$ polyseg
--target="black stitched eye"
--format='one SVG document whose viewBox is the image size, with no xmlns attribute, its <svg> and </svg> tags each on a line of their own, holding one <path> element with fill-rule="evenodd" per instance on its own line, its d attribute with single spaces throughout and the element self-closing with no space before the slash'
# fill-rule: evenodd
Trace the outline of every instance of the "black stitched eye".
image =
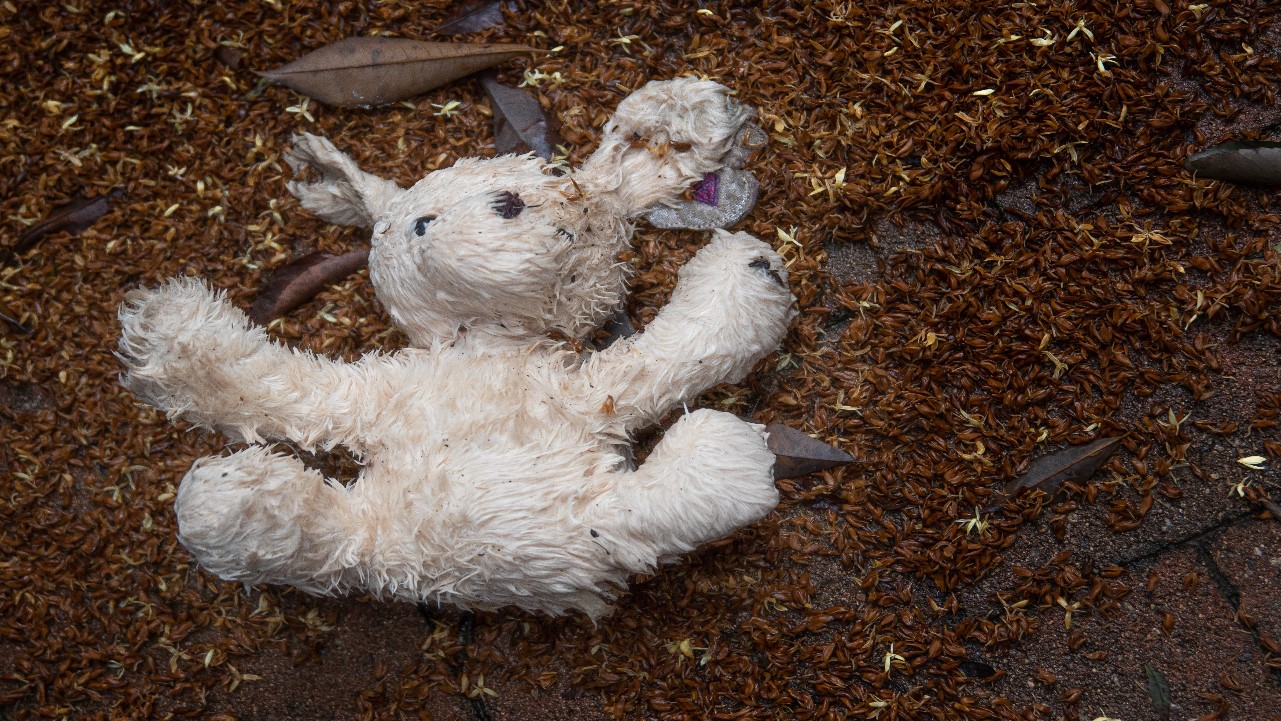
<svg viewBox="0 0 1281 721">
<path fill-rule="evenodd" d="M 437 217 L 430 215 L 428 216 L 423 216 L 416 219 L 413 226 L 414 232 L 418 237 L 424 236 L 429 223 Z"/>
<path fill-rule="evenodd" d="M 497 213 L 504 219 L 511 219 L 517 216 L 525 209 L 526 205 L 519 195 L 510 191 L 504 191 L 498 195 L 491 207 Z"/>
</svg>

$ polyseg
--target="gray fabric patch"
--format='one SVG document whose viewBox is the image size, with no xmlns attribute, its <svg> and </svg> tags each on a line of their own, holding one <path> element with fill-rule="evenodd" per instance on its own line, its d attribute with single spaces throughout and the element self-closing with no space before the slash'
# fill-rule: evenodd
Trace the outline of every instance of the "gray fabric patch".
<svg viewBox="0 0 1281 721">
<path fill-rule="evenodd" d="M 746 124 L 740 130 L 734 146 L 726 157 L 724 167 L 710 174 L 694 188 L 694 200 L 682 200 L 670 205 L 658 206 L 647 212 L 645 217 L 649 223 L 659 228 L 705 230 L 729 227 L 741 220 L 752 210 L 758 198 L 760 184 L 751 173 L 743 168 L 751 152 L 765 144 L 767 136 L 761 128 L 753 124 Z"/>
</svg>

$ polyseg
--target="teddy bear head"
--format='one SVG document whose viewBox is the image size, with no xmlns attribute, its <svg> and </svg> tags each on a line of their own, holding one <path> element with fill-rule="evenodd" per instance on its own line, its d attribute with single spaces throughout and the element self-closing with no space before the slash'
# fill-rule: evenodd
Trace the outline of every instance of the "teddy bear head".
<svg viewBox="0 0 1281 721">
<path fill-rule="evenodd" d="M 469 159 L 430 174 L 410 188 L 395 195 L 379 213 L 372 227 L 371 276 L 379 296 L 396 322 L 413 337 L 425 332 L 438 337 L 459 328 L 482 329 L 501 335 L 530 336 L 556 331 L 571 337 L 580 337 L 599 325 L 619 303 L 625 290 L 626 267 L 615 258 L 629 235 L 624 216 L 606 204 L 584 196 L 566 177 L 553 175 L 538 158 L 509 156 L 489 160 Z"/>
<path fill-rule="evenodd" d="M 370 276 L 380 300 L 414 345 L 426 345 L 459 332 L 523 339 L 555 332 L 580 339 L 603 323 L 622 302 L 629 267 L 617 259 L 630 240 L 633 217 L 657 205 L 670 202 L 720 163 L 734 146 L 737 132 L 754 115 L 715 83 L 687 78 L 650 84 L 623 100 L 606 129 L 600 146 L 578 170 L 565 174 L 535 155 L 464 159 L 431 173 L 407 189 L 367 173 L 325 139 L 304 133 L 285 157 L 295 172 L 313 168 L 323 176 L 318 182 L 292 181 L 288 188 L 310 210 L 332 222 L 371 229 Z"/>
</svg>

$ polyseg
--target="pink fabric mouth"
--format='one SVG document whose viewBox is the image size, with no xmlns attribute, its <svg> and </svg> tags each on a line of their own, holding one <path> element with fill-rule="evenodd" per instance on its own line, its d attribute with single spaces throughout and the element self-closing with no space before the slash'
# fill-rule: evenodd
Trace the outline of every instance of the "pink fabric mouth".
<svg viewBox="0 0 1281 721">
<path fill-rule="evenodd" d="M 716 173 L 708 173 L 694 188 L 694 200 L 705 205 L 715 206 L 719 206 L 719 180 Z"/>
</svg>

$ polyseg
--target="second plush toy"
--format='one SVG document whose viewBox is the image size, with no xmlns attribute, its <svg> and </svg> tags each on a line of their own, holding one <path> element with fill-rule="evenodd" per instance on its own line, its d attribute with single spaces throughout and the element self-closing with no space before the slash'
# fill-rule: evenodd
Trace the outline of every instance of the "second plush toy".
<svg viewBox="0 0 1281 721">
<path fill-rule="evenodd" d="M 461 160 L 406 189 L 366 173 L 324 138 L 302 135 L 287 158 L 295 170 L 318 170 L 320 180 L 289 184 L 304 206 L 329 221 L 372 229 L 370 271 L 376 293 L 413 347 L 344 363 L 282 346 L 201 280 L 184 278 L 128 294 L 120 312 L 125 386 L 160 410 L 252 444 L 242 451 L 198 460 L 181 483 L 176 502 L 181 540 L 203 567 L 229 581 L 288 584 L 319 595 L 363 589 L 379 595 L 480 609 L 514 606 L 557 614 L 573 608 L 598 617 L 627 578 L 765 516 L 778 501 L 763 429 L 726 413 L 699 409 L 677 420 L 641 467 L 630 470 L 618 448 L 673 408 L 718 383 L 738 381 L 781 341 L 794 311 L 785 268 L 770 246 L 745 234 L 718 231 L 682 270 L 671 301 L 643 332 L 584 358 L 547 339 L 549 332 L 583 339 L 622 305 L 628 269 L 615 258 L 630 243 L 632 218 L 678 197 L 734 154 L 752 114 L 714 82 L 682 79 L 648 84 L 622 101 L 597 151 L 575 172 L 559 176 L 533 155 Z M 364 465 L 356 482 L 347 487 L 262 444 L 270 439 L 288 439 L 305 448 L 347 446 Z"/>
</svg>

